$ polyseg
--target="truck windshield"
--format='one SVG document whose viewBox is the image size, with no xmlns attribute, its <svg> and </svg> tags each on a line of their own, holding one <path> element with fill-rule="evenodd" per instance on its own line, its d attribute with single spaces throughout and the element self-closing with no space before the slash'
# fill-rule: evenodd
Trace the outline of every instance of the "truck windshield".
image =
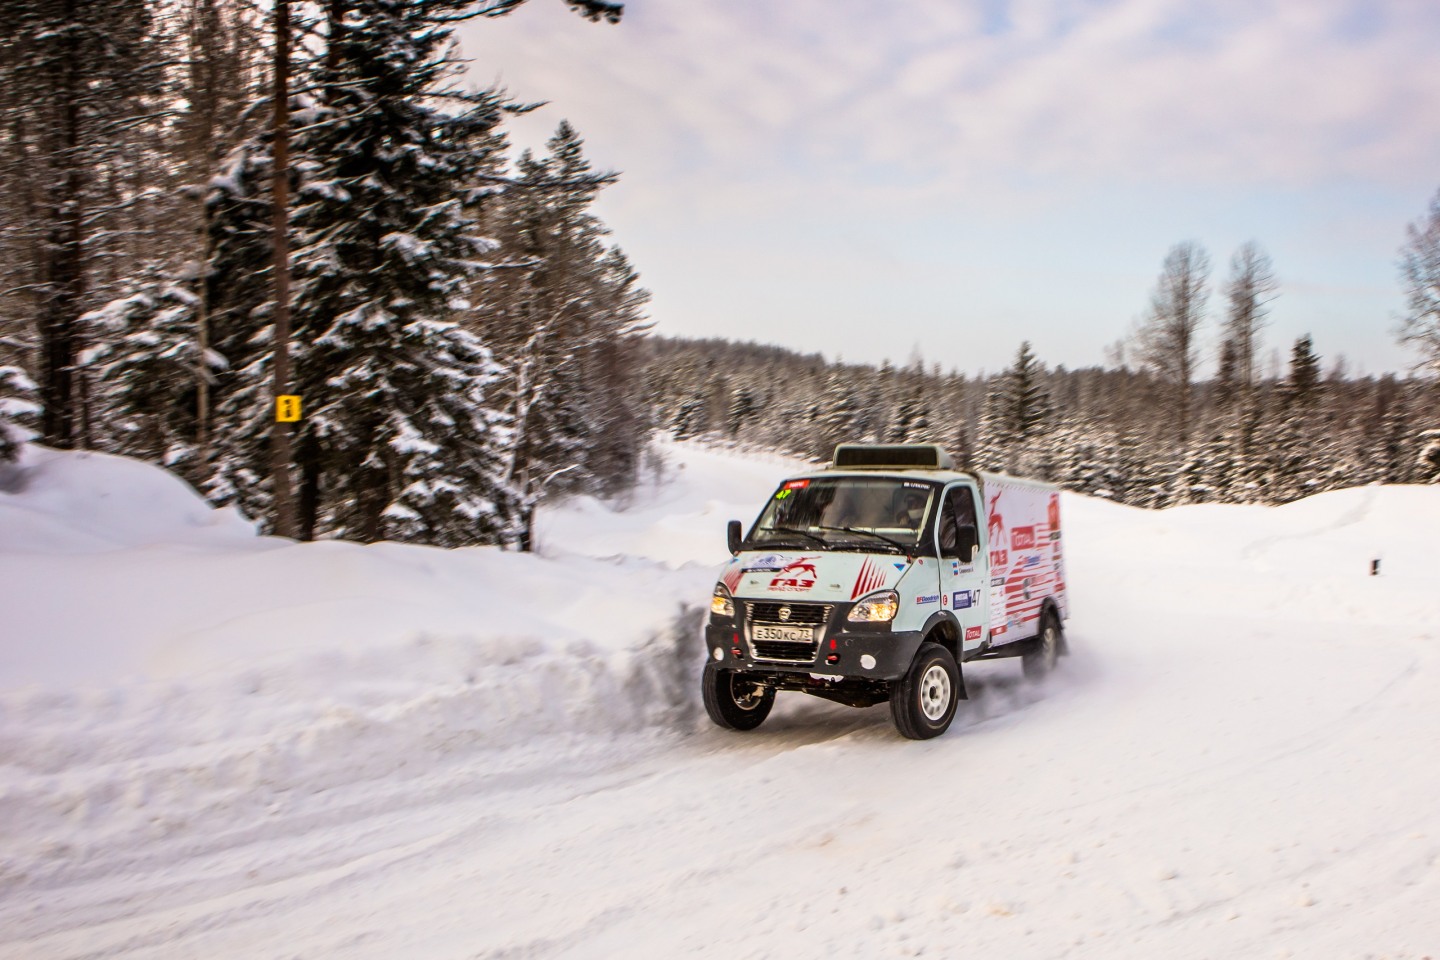
<svg viewBox="0 0 1440 960">
<path fill-rule="evenodd" d="M 833 549 L 908 550 L 916 546 L 936 496 L 935 484 L 892 477 L 840 477 L 787 480 L 773 495 L 747 539 L 756 546 L 770 547 L 785 543 L 811 548 L 821 543 Z"/>
</svg>

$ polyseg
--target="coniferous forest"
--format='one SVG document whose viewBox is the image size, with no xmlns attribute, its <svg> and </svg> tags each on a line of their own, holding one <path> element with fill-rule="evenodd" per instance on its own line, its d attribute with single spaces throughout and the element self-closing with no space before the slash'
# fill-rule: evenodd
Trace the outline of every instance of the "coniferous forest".
<svg viewBox="0 0 1440 960">
<path fill-rule="evenodd" d="M 1330 489 L 1373 483 L 1440 483 L 1440 385 L 1428 378 L 1346 377 L 1338 366 L 1325 374 L 1305 337 L 1294 346 L 1288 368 L 1243 390 L 1220 380 L 1191 384 L 1189 436 L 1179 435 L 1173 387 L 1151 373 L 1123 366 L 1071 370 L 1046 367 L 1027 342 L 1019 345 L 1012 365 L 996 375 L 968 377 L 915 364 L 903 368 L 836 363 L 770 346 L 651 337 L 646 340 L 648 404 L 663 425 L 680 437 L 704 437 L 827 460 L 836 442 L 856 440 L 938 443 L 969 467 L 1046 478 L 1074 491 L 1147 508 L 1207 502 L 1281 503 Z"/>
<path fill-rule="evenodd" d="M 542 152 L 514 152 L 506 138 L 506 118 L 532 108 L 503 91 L 466 88 L 452 38 L 456 22 L 511 14 L 524 0 L 343 0 L 293 5 L 287 31 L 272 21 L 270 6 L 235 0 L 15 0 L 0 47 L 5 296 L 0 301 L 5 411 L 54 446 L 98 449 L 161 462 L 213 499 L 265 519 L 275 511 L 275 385 L 302 399 L 303 416 L 285 433 L 295 536 L 525 545 L 533 503 L 548 489 L 617 490 L 633 478 L 648 424 L 620 375 L 645 325 L 639 277 L 590 206 L 615 175 L 591 168 L 580 133 L 562 121 Z M 619 4 L 566 0 L 575 13 L 595 21 L 619 20 Z M 275 98 L 277 59 L 285 62 L 287 98 Z M 290 328 L 283 361 L 275 348 L 276 329 Z M 289 276 L 276 276 L 277 245 Z"/>
<path fill-rule="evenodd" d="M 1267 343 L 1267 304 L 1284 291 L 1262 246 L 1246 243 L 1217 278 L 1198 243 L 1178 243 L 1165 257 L 1144 318 L 1099 367 L 1071 370 L 1046 364 L 1044 343 L 1017 343 L 1012 365 L 992 377 L 945 373 L 921 358 L 903 367 L 844 364 L 775 347 L 650 336 L 642 279 L 592 207 L 617 175 L 592 166 L 581 133 L 562 120 L 542 151 L 516 151 L 507 137 L 507 119 L 534 108 L 519 91 L 467 87 L 453 44 L 456 22 L 513 14 L 526 0 L 337 0 L 293 6 L 288 24 L 272 23 L 272 5 L 238 0 L 8 0 L 0 71 L 0 460 L 12 458 L 23 434 L 58 448 L 92 449 L 139 457 L 175 470 L 216 504 L 230 504 L 293 536 L 528 547 L 532 514 L 541 498 L 578 490 L 613 496 L 633 485 L 654 430 L 824 457 L 839 440 L 938 441 L 971 466 L 1046 477 L 1079 492 L 1150 507 L 1199 502 L 1280 502 L 1356 483 L 1440 482 L 1440 196 L 1408 230 L 1398 265 L 1408 308 L 1399 336 L 1414 346 L 1430 375 L 1351 376 L 1342 357 L 1320 357 L 1310 339 Z M 574 12 L 610 30 L 622 6 L 595 0 L 565 0 Z M 304 415 L 283 430 L 275 427 L 275 394 L 299 396 Z M 273 96 L 283 60 L 287 97 Z"/>
</svg>

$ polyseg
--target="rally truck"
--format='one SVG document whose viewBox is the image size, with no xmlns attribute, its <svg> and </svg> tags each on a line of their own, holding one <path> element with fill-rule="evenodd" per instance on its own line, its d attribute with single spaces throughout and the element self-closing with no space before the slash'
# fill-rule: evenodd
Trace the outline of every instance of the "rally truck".
<svg viewBox="0 0 1440 960">
<path fill-rule="evenodd" d="M 1062 625 L 1068 616 L 1059 490 L 1048 484 L 1004 475 L 956 468 L 946 451 L 931 445 L 840 444 L 829 467 L 782 481 L 747 534 L 735 519 L 727 530 L 730 556 L 715 585 L 705 635 L 708 652 L 701 685 L 707 713 L 717 725 L 732 730 L 754 730 L 769 716 L 777 691 L 797 691 L 859 708 L 889 702 L 894 726 L 905 737 L 924 740 L 945 733 L 965 692 L 963 667 L 980 660 L 1019 657 L 1026 677 L 1043 677 L 1067 649 Z"/>
</svg>

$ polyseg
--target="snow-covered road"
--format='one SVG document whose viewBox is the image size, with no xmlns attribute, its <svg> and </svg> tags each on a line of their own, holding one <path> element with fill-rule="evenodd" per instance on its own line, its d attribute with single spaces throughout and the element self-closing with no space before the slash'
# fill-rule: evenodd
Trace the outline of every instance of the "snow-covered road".
<svg viewBox="0 0 1440 960">
<path fill-rule="evenodd" d="M 1027 685 L 1007 661 L 967 669 L 971 697 L 947 736 L 923 743 L 899 739 L 883 706 L 859 712 L 790 694 L 760 730 L 741 735 L 712 728 L 697 705 L 695 619 L 680 604 L 705 600 L 729 516 L 748 518 L 789 464 L 671 446 L 669 475 L 621 512 L 582 500 L 544 518 L 544 557 L 260 541 L 179 503 L 112 462 L 34 464 L 26 491 L 0 495 L 0 630 L 0 955 L 26 957 L 660 957 L 664 956 L 1419 957 L 1440 955 L 1440 697 L 1439 488 L 1369 488 L 1329 494 L 1283 508 L 1195 507 L 1152 513 L 1067 497 L 1072 655 L 1043 687 Z M 97 483 L 125 502 L 123 531 L 104 508 L 67 527 Z"/>
</svg>

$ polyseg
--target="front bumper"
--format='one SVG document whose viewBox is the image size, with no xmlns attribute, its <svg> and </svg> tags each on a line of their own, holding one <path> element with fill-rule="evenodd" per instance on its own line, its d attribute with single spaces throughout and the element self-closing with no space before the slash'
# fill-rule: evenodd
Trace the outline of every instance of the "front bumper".
<svg viewBox="0 0 1440 960">
<path fill-rule="evenodd" d="M 757 657 L 753 645 L 748 642 L 742 619 L 711 619 L 706 629 L 707 656 L 717 668 L 771 674 L 792 674 L 888 681 L 904 676 L 924 638 L 919 631 L 892 632 L 885 626 L 856 624 L 854 630 L 838 627 L 833 621 L 824 628 L 813 660 L 802 663 L 778 661 Z"/>
</svg>

